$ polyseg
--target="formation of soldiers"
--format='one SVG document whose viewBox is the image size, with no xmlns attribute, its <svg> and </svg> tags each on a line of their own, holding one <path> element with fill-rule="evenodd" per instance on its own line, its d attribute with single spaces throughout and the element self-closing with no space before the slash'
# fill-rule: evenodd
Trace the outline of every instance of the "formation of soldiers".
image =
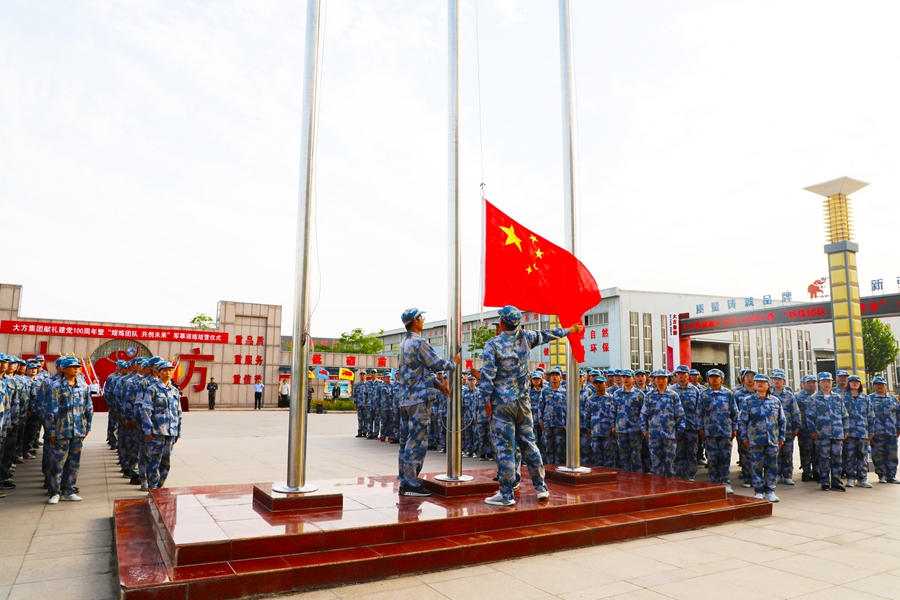
<svg viewBox="0 0 900 600">
<path fill-rule="evenodd" d="M 900 400 L 888 391 L 884 377 L 873 378 L 873 393 L 863 393 L 861 379 L 844 371 L 803 376 L 799 392 L 786 385 L 786 372 L 776 368 L 769 376 L 747 368 L 739 372 L 739 383 L 729 390 L 722 370 L 710 369 L 703 384 L 699 371 L 680 364 L 673 372 L 623 369 L 581 371 L 579 380 L 580 424 L 579 440 L 582 464 L 695 480 L 699 464 L 708 467 L 710 481 L 724 485 L 732 494 L 730 474 L 735 443 L 743 487 L 754 489 L 755 497 L 777 503 L 776 484 L 794 485 L 794 443 L 799 445 L 801 481 L 819 482 L 822 490 L 846 491 L 846 487 L 872 488 L 867 479 L 870 454 L 880 483 L 900 483 L 897 477 Z M 463 456 L 497 460 L 499 472 L 515 453 L 515 480 L 500 492 L 485 502 L 501 505 L 515 503 L 510 494 L 518 487 L 523 442 L 517 438 L 520 425 L 533 434 L 542 465 L 566 463 L 566 375 L 559 367 L 530 373 L 531 385 L 527 392 L 528 418 L 514 418 L 515 432 L 497 432 L 498 419 L 491 412 L 496 399 L 486 399 L 479 371 L 462 372 Z M 372 369 L 369 378 L 353 390 L 359 421 L 358 437 L 406 444 L 398 402 L 405 396 L 400 383 L 380 380 Z M 429 346 L 427 355 L 420 348 L 424 343 L 414 331 L 422 312 L 411 308 L 403 317 L 413 349 L 427 357 L 432 367 L 415 355 L 400 361 L 419 365 L 417 378 L 429 393 L 418 429 L 427 433 L 428 449 L 443 450 L 447 392 L 443 372 L 429 373 L 428 368 L 440 369 L 441 364 Z M 517 333 L 514 307 L 506 307 L 509 323 L 503 331 Z M 555 330 L 537 333 L 548 336 L 563 335 Z M 518 347 L 511 346 L 507 353 L 514 357 Z M 411 495 L 426 495 L 424 489 Z M 527 365 L 527 354 L 519 362 Z"/>
<path fill-rule="evenodd" d="M 61 501 L 81 501 L 77 480 L 83 441 L 90 433 L 93 409 L 88 386 L 82 374 L 80 361 L 73 357 L 61 356 L 55 361 L 56 373 L 51 376 L 44 368 L 44 357 L 40 355 L 27 361 L 15 356 L 0 354 L 0 455 L 0 497 L 6 497 L 4 492 L 15 490 L 14 476 L 17 468 L 42 453 L 41 468 L 50 505 Z"/>
<path fill-rule="evenodd" d="M 107 440 L 108 445 L 118 453 L 120 469 L 131 485 L 139 485 L 142 491 L 164 487 L 169 472 L 172 452 L 175 444 L 181 435 L 182 424 L 181 391 L 173 382 L 174 365 L 157 355 L 149 358 L 137 357 L 127 361 L 119 360 L 116 364 L 116 371 L 107 378 L 104 385 L 104 397 L 107 401 L 109 413 Z"/>
<path fill-rule="evenodd" d="M 377 369 L 371 369 L 359 373 L 360 380 L 352 389 L 351 398 L 357 410 L 358 430 L 356 437 L 394 444 L 405 444 L 405 435 L 401 435 L 400 411 L 399 406 L 401 391 L 399 382 L 391 376 L 390 372 L 379 373 Z M 445 423 L 447 403 L 447 396 L 442 395 L 435 400 L 428 427 L 428 450 L 445 452 Z M 440 371 L 433 376 L 437 385 L 442 384 L 446 372 Z"/>
</svg>

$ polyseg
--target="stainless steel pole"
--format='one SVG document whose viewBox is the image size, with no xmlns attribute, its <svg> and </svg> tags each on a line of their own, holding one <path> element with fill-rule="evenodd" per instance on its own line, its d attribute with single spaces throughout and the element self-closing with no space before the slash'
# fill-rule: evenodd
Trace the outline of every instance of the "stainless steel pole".
<svg viewBox="0 0 900 600">
<path fill-rule="evenodd" d="M 453 357 L 460 347 L 462 328 L 461 297 L 461 264 L 459 214 L 459 105 L 460 101 L 459 80 L 459 61 L 460 57 L 459 36 L 459 19 L 460 9 L 458 0 L 448 0 L 448 40 L 449 68 L 448 89 L 449 93 L 448 150 L 448 272 L 449 276 L 448 295 L 448 312 L 446 338 L 448 357 Z M 470 481 L 473 477 L 462 474 L 461 455 L 461 429 L 462 425 L 461 396 L 462 381 L 460 375 L 461 370 L 456 368 L 448 380 L 452 393 L 448 400 L 446 430 L 447 473 L 435 478 L 444 481 Z"/>
<path fill-rule="evenodd" d="M 574 71 L 572 59 L 571 12 L 570 0 L 559 0 L 559 13 L 561 68 L 564 189 L 565 238 L 567 249 L 577 256 L 579 248 L 577 223 L 578 219 L 576 191 L 576 132 L 574 108 Z M 567 343 L 566 360 L 567 376 L 566 465 L 558 470 L 570 472 L 588 472 L 591 470 L 580 465 L 580 387 L 579 366 L 573 355 L 571 346 Z"/>
<path fill-rule="evenodd" d="M 306 483 L 305 476 L 307 440 L 307 392 L 309 388 L 307 369 L 309 355 L 310 281 L 310 258 L 312 214 L 313 207 L 312 200 L 315 182 L 315 156 L 319 91 L 320 25 L 322 0 L 307 0 L 305 71 L 302 105 L 301 144 L 301 167 L 297 222 L 296 269 L 294 299 L 292 362 L 292 380 L 289 417 L 287 482 L 283 485 L 272 486 L 274 491 L 289 493 L 306 493 L 318 490 L 316 485 Z"/>
</svg>

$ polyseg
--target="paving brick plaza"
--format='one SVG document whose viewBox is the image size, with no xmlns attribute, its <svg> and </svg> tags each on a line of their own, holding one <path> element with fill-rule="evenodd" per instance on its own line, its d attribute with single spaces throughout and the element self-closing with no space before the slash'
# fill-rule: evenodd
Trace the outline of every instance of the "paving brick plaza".
<svg viewBox="0 0 900 600">
<path fill-rule="evenodd" d="M 589 598 L 802 598 L 898 598 L 900 589 L 900 486 L 876 485 L 872 490 L 852 489 L 845 493 L 819 491 L 818 485 L 798 483 L 796 487 L 778 486 L 780 500 L 772 517 L 496 563 L 288 595 L 282 598 L 474 599 Z M 83 502 L 48 506 L 42 489 L 38 462 L 30 460 L 18 467 L 17 488 L 0 501 L 0 599 L 110 599 L 119 597 L 111 519 L 114 500 L 144 495 L 119 475 L 115 454 L 104 445 L 106 414 L 96 414 L 92 435 L 86 440 L 79 483 Z M 169 486 L 283 481 L 285 475 L 287 410 L 197 412 L 185 413 L 185 436 L 176 446 Z M 354 438 L 357 418 L 349 414 L 310 415 L 308 480 L 396 474 L 396 446 Z M 442 472 L 445 466 L 444 454 L 428 453 L 425 472 Z M 487 463 L 464 458 L 465 469 L 483 468 Z M 752 492 L 738 486 L 737 493 Z"/>
</svg>

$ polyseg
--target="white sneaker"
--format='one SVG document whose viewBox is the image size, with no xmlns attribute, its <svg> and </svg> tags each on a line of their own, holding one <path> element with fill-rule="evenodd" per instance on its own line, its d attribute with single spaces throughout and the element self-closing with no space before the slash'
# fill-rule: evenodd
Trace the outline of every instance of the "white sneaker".
<svg viewBox="0 0 900 600">
<path fill-rule="evenodd" d="M 856 480 L 852 478 L 849 478 L 846 484 L 846 487 L 855 487 L 856 483 Z"/>
<path fill-rule="evenodd" d="M 725 484 L 725 488 L 726 494 L 734 494 L 734 492 L 732 486 L 729 484 Z"/>
<path fill-rule="evenodd" d="M 755 499 L 764 499 L 764 495 L 761 493 L 756 493 L 754 496 Z"/>
<path fill-rule="evenodd" d="M 743 483 L 742 486 L 744 488 L 750 488 L 753 486 L 749 483 Z"/>
<path fill-rule="evenodd" d="M 782 483 L 784 481 L 784 477 L 780 475 L 777 478 L 777 483 Z"/>
<path fill-rule="evenodd" d="M 72 493 L 72 494 L 63 495 L 61 499 L 61 500 L 66 501 L 70 501 L 75 502 L 82 501 L 82 498 L 76 494 Z"/>
<path fill-rule="evenodd" d="M 871 484 L 870 484 L 866 481 L 862 480 L 864 481 L 859 481 L 856 485 L 861 488 L 872 488 Z"/>
<path fill-rule="evenodd" d="M 775 492 L 770 492 L 765 495 L 765 499 L 772 503 L 779 502 L 779 498 L 773 493 Z"/>
<path fill-rule="evenodd" d="M 489 505 L 500 506 L 511 506 L 516 503 L 515 499 L 509 500 L 503 498 L 502 493 L 498 491 L 492 496 L 485 499 L 484 502 Z"/>
<path fill-rule="evenodd" d="M 140 490 L 145 492 L 149 491 L 148 485 L 147 482 L 142 482 L 140 488 Z"/>
<path fill-rule="evenodd" d="M 550 495 L 549 488 L 548 490 L 545 486 L 544 488 L 537 490 L 537 499 L 540 501 L 549 499 Z"/>
<path fill-rule="evenodd" d="M 880 476 L 882 477 L 879 477 L 879 483 L 886 483 L 886 478 L 884 476 Z"/>
<path fill-rule="evenodd" d="M 518 491 L 520 488 L 520 482 L 516 482 L 513 488 L 514 491 Z"/>
<path fill-rule="evenodd" d="M 784 483 L 787 485 L 791 485 L 791 486 L 795 485 L 794 481 L 789 477 L 788 477 L 784 479 Z"/>
<path fill-rule="evenodd" d="M 48 500 L 48 504 L 53 505 L 54 505 L 58 503 L 60 499 L 60 495 L 59 494 L 55 494 Z"/>
</svg>

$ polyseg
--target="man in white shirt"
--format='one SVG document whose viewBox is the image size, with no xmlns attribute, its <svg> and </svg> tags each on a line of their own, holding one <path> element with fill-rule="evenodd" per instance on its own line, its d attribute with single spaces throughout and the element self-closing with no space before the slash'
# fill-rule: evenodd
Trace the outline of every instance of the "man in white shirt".
<svg viewBox="0 0 900 600">
<path fill-rule="evenodd" d="M 254 386 L 254 410 L 258 409 L 261 410 L 263 406 L 263 390 L 265 386 L 260 380 Z"/>
</svg>

